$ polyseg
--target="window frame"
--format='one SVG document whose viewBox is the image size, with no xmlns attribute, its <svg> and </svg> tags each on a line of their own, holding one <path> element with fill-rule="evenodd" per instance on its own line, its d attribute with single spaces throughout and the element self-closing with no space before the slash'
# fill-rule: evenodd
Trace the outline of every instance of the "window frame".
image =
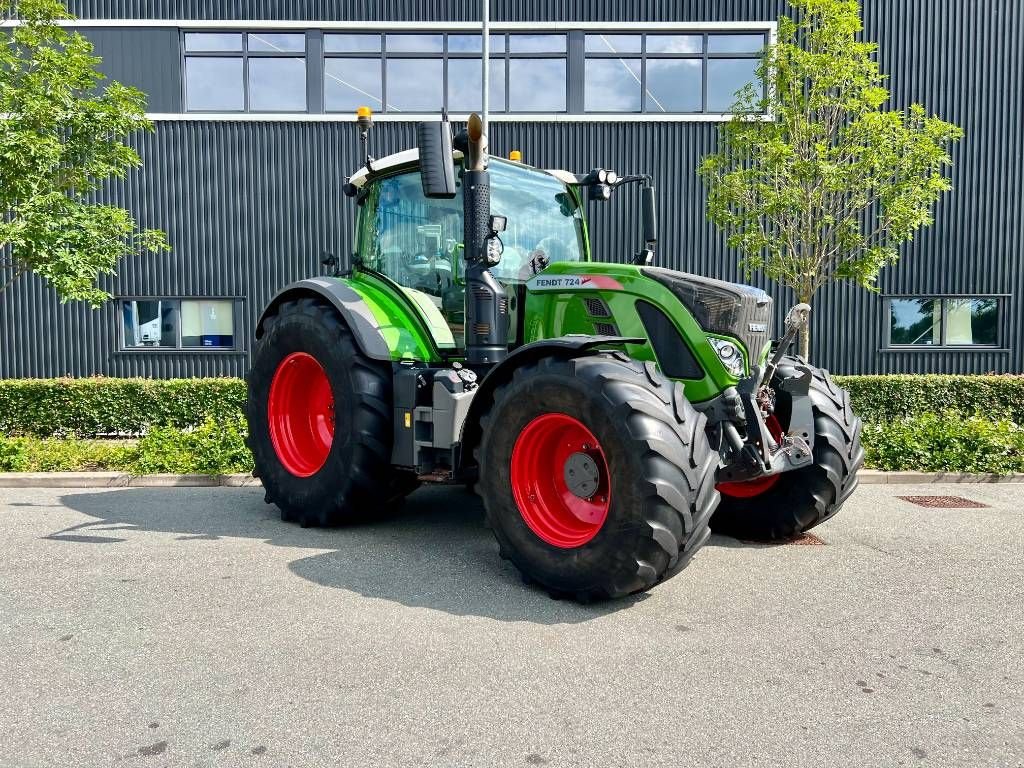
<svg viewBox="0 0 1024 768">
<path fill-rule="evenodd" d="M 309 86 L 310 80 L 310 36 L 312 29 L 256 29 L 244 27 L 210 29 L 179 28 L 179 39 L 181 83 L 180 97 L 183 114 L 223 114 L 238 115 L 242 114 L 273 115 L 310 114 Z M 239 110 L 213 109 L 188 109 L 187 64 L 189 58 L 241 58 L 242 64 L 243 109 Z M 290 109 L 274 110 L 251 110 L 250 103 L 249 62 L 250 58 L 288 59 L 301 59 L 304 66 L 304 87 L 303 91 L 306 107 L 302 112 Z M 304 42 L 303 52 L 249 51 L 249 35 L 261 33 L 265 35 L 282 34 L 302 35 Z M 220 50 L 187 51 L 186 38 L 190 34 L 241 34 L 243 48 L 234 51 Z"/>
<path fill-rule="evenodd" d="M 210 295 L 170 295 L 117 295 L 113 302 L 117 327 L 117 354 L 225 354 L 234 355 L 247 353 L 241 331 L 242 310 L 245 300 L 244 296 Z M 175 346 L 128 346 L 126 340 L 122 304 L 128 301 L 136 302 L 141 301 L 158 302 L 173 301 L 178 303 L 178 317 Z M 182 301 L 214 301 L 231 302 L 233 347 L 182 347 L 181 322 L 181 306 Z"/>
<path fill-rule="evenodd" d="M 1004 323 L 1011 294 L 1003 293 L 929 293 L 925 294 L 883 294 L 883 343 L 881 351 L 892 352 L 965 351 L 991 352 L 996 351 L 1000 352 L 1009 351 L 1005 344 Z M 947 344 L 947 316 L 946 301 L 958 299 L 995 300 L 997 305 L 996 336 L 995 342 L 991 344 Z M 939 344 L 927 345 L 897 344 L 892 342 L 892 301 L 897 300 L 916 300 L 914 299 L 940 301 L 940 311 Z"/>
<path fill-rule="evenodd" d="M 662 115 L 714 115 L 731 114 L 708 110 L 708 60 L 761 59 L 764 49 L 772 42 L 773 31 L 765 27 L 745 29 L 715 30 L 624 30 L 611 27 L 607 29 L 584 29 L 583 73 L 584 107 L 581 114 Z M 588 110 L 585 105 L 586 63 L 590 59 L 639 60 L 641 68 L 640 95 L 640 109 L 633 111 L 609 112 L 605 110 Z M 667 60 L 688 60 L 701 62 L 701 109 L 686 111 L 660 111 L 647 109 L 647 87 L 648 59 Z M 585 37 L 592 35 L 627 35 L 640 36 L 640 51 L 635 53 L 591 52 L 586 50 Z M 751 53 L 709 53 L 709 38 L 737 35 L 759 35 L 762 39 L 762 48 Z M 648 52 L 648 37 L 674 36 L 701 36 L 701 52 Z M 767 89 L 762 85 L 762 98 L 767 97 Z M 758 115 L 765 113 L 752 113 Z"/>
</svg>

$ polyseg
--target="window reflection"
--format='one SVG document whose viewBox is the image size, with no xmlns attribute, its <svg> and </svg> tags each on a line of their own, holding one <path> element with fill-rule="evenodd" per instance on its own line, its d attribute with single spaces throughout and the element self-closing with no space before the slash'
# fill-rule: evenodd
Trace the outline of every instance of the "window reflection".
<svg viewBox="0 0 1024 768">
<path fill-rule="evenodd" d="M 586 53 L 641 53 L 641 35 L 592 34 L 587 34 L 585 44 Z"/>
<path fill-rule="evenodd" d="M 641 61 L 636 59 L 601 58 L 587 60 L 585 72 L 585 107 L 588 111 L 611 112 L 638 112 L 641 107 Z"/>
<path fill-rule="evenodd" d="M 305 34 L 299 33 L 289 33 L 285 34 L 275 33 L 249 33 L 248 38 L 248 51 L 253 52 L 305 53 Z"/>
<path fill-rule="evenodd" d="M 702 107 L 702 76 L 703 62 L 699 59 L 647 59 L 647 76 L 646 109 L 651 112 L 700 112 Z"/>
<path fill-rule="evenodd" d="M 932 299 L 891 299 L 890 304 L 891 321 L 890 330 L 890 340 L 893 345 L 939 345 L 941 341 L 941 314 L 940 303 Z"/>
<path fill-rule="evenodd" d="M 756 85 L 758 81 L 756 70 L 759 63 L 759 59 L 709 59 L 707 64 L 708 68 L 708 84 L 707 89 L 708 95 L 707 112 L 724 113 L 731 111 L 736 101 L 736 93 L 749 83 Z"/>
<path fill-rule="evenodd" d="M 728 35 L 713 34 L 708 36 L 708 53 L 759 53 L 764 46 L 765 39 L 763 34 L 750 34 Z"/>
<path fill-rule="evenodd" d="M 509 110 L 514 111 L 555 112 L 566 111 L 566 63 L 564 59 L 509 59 Z"/>
<path fill-rule="evenodd" d="M 324 97 L 326 111 L 348 111 L 367 104 L 377 110 L 382 107 L 382 79 L 380 58 L 332 58 L 325 61 Z"/>
<path fill-rule="evenodd" d="M 388 108 L 398 111 L 440 111 L 443 104 L 443 63 L 441 59 L 387 59 Z"/>
<path fill-rule="evenodd" d="M 186 108 L 191 111 L 243 111 L 245 105 L 242 79 L 243 61 L 240 57 L 223 58 L 219 57 L 188 57 L 185 62 L 186 92 Z"/>
<path fill-rule="evenodd" d="M 255 111 L 291 111 L 304 112 L 306 108 L 306 69 L 305 58 L 282 58 L 250 58 L 248 75 L 249 87 L 249 109 Z"/>
<path fill-rule="evenodd" d="M 381 48 L 381 36 L 377 34 L 326 34 L 324 38 L 324 51 L 330 53 L 344 53 L 379 52 Z"/>
<path fill-rule="evenodd" d="M 469 112 L 482 109 L 482 59 L 450 59 L 448 63 L 448 109 L 454 112 Z M 491 59 L 489 71 L 490 90 L 489 99 L 491 112 L 503 112 L 505 107 L 505 63 L 503 59 Z"/>
<path fill-rule="evenodd" d="M 701 54 L 703 50 L 703 36 L 698 34 L 691 34 L 687 35 L 646 35 L 647 53 Z"/>
</svg>

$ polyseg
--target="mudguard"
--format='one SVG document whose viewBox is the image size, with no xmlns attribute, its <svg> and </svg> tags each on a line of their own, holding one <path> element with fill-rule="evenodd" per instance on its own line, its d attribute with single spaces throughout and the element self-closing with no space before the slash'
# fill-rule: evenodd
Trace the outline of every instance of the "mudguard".
<svg viewBox="0 0 1024 768">
<path fill-rule="evenodd" d="M 260 317 L 256 327 L 256 339 L 262 338 L 263 325 L 267 316 L 275 312 L 282 302 L 306 297 L 314 297 L 326 300 L 338 311 L 353 334 L 360 351 L 368 357 L 379 360 L 391 360 L 391 353 L 367 304 L 357 292 L 342 282 L 322 277 L 301 280 L 291 284 L 280 291 L 269 304 Z"/>
</svg>

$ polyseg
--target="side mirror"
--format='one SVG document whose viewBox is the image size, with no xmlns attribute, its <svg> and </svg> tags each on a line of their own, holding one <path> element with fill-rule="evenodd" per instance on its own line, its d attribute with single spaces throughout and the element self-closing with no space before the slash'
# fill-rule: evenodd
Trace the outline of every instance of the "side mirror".
<svg viewBox="0 0 1024 768">
<path fill-rule="evenodd" d="M 450 199 L 456 196 L 451 130 L 446 114 L 440 122 L 421 122 L 417 124 L 417 139 L 422 186 L 424 197 Z"/>
<path fill-rule="evenodd" d="M 655 198 L 655 190 L 653 186 L 646 186 L 641 189 L 643 224 L 643 235 L 645 243 L 652 244 L 657 242 L 657 216 Z"/>
</svg>

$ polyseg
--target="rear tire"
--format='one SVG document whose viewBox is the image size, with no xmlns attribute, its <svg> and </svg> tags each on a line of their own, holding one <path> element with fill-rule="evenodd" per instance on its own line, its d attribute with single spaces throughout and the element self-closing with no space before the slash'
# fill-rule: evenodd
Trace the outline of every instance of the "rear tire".
<svg viewBox="0 0 1024 768">
<path fill-rule="evenodd" d="M 836 514 L 858 485 L 857 472 L 863 463 L 864 453 L 860 440 L 861 420 L 853 413 L 848 392 L 835 385 L 827 370 L 812 367 L 812 380 L 809 391 L 814 419 L 813 463 L 806 467 L 781 474 L 775 484 L 761 494 L 740 498 L 723 492 L 721 502 L 711 522 L 712 531 L 737 538 L 755 541 L 774 541 L 790 539 L 826 521 Z M 803 364 L 795 357 L 785 357 L 779 366 Z"/>
<path fill-rule="evenodd" d="M 391 372 L 388 366 L 361 354 L 351 333 L 333 308 L 311 297 L 285 302 L 264 321 L 264 333 L 255 350 L 253 366 L 248 376 L 248 445 L 255 459 L 255 475 L 263 481 L 267 501 L 280 507 L 282 519 L 304 525 L 330 526 L 381 516 L 394 509 L 418 484 L 414 475 L 391 468 L 392 418 Z"/>
<path fill-rule="evenodd" d="M 510 559 L 527 580 L 537 582 L 555 597 L 569 596 L 584 602 L 621 596 L 650 588 L 680 571 L 709 536 L 708 521 L 719 500 L 714 481 L 718 460 L 705 435 L 705 419 L 685 398 L 682 386 L 665 378 L 652 363 L 638 363 L 622 355 L 605 353 L 570 359 L 552 357 L 515 369 L 512 380 L 496 389 L 493 405 L 482 421 L 483 438 L 477 453 L 480 469 L 479 488 L 503 557 Z M 590 484 L 569 489 L 571 468 L 589 475 Z"/>
</svg>

